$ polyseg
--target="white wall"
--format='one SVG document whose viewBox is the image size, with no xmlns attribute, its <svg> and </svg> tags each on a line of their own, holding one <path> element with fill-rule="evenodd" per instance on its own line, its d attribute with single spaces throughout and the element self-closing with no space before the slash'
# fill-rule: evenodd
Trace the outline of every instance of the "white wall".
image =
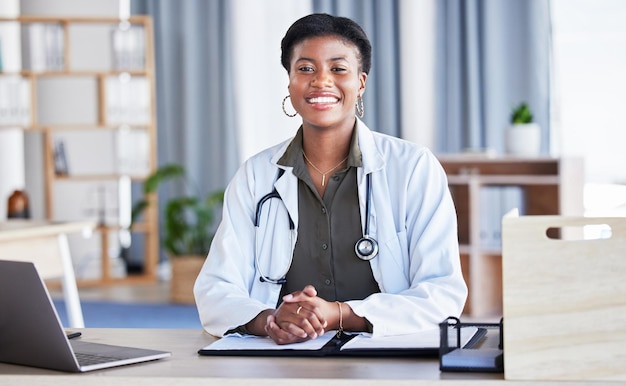
<svg viewBox="0 0 626 386">
<path fill-rule="evenodd" d="M 290 24 L 297 19 L 311 12 L 310 1 L 276 0 L 233 0 L 233 21 L 234 44 L 233 51 L 235 67 L 233 71 L 239 114 L 237 119 L 239 124 L 240 158 L 241 162 L 263 149 L 275 144 L 294 135 L 302 121 L 299 116 L 289 118 L 282 111 L 281 105 L 283 98 L 288 94 L 288 77 L 280 62 L 280 42 Z"/>
<path fill-rule="evenodd" d="M 554 120 L 556 153 L 564 155 L 581 155 L 585 157 L 586 181 L 603 184 L 612 183 L 626 185 L 626 152 L 623 147 L 626 142 L 626 125 L 624 117 L 624 108 L 626 100 L 626 22 L 626 3 L 622 0 L 553 0 L 552 5 L 555 57 L 556 94 Z"/>
<path fill-rule="evenodd" d="M 24 155 L 24 137 L 21 129 L 0 129 L 0 222 L 7 217 L 7 202 L 8 198 L 14 190 L 25 188 Z"/>
<path fill-rule="evenodd" d="M 0 221 L 6 218 L 7 200 L 13 191 L 17 189 L 23 189 L 25 185 L 24 152 L 24 138 L 22 130 L 18 128 L 14 129 L 8 129 L 2 128 L 0 131 Z M 2 52 L 3 66 L 4 70 L 15 70 L 20 68 L 20 59 L 14 55 L 7 55 L 6 53 L 16 49 L 19 45 L 19 25 L 7 25 L 6 23 L 0 26 L 3 30 Z M 14 17 L 19 15 L 19 0 L 0 0 L 0 15 L 4 17 Z"/>
<path fill-rule="evenodd" d="M 399 6 L 401 34 L 400 43 L 400 50 L 402 90 L 401 100 L 402 106 L 401 128 L 403 138 L 427 147 L 434 149 L 435 139 L 435 55 L 424 54 L 430 52 L 434 53 L 436 48 L 435 24 L 436 16 L 436 0 L 401 0 Z"/>
<path fill-rule="evenodd" d="M 626 4 L 623 0 L 552 0 L 553 25 L 555 92 L 553 119 L 554 148 L 555 154 L 568 156 L 575 155 L 583 156 L 585 161 L 585 187 L 584 196 L 585 216 L 626 216 L 626 153 L 623 148 L 626 141 L 626 126 L 623 114 L 626 97 Z"/>
</svg>

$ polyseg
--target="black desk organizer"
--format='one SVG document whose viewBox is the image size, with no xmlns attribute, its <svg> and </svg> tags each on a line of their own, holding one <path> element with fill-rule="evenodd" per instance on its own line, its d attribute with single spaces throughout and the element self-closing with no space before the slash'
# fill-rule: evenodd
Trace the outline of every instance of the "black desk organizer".
<svg viewBox="0 0 626 386">
<path fill-rule="evenodd" d="M 503 359 L 503 320 L 501 319 L 499 323 L 464 323 L 455 317 L 449 317 L 440 324 L 440 338 L 439 361 L 441 371 L 460 372 L 504 372 Z M 499 335 L 499 343 L 497 347 L 489 348 L 465 348 L 461 347 L 461 329 L 464 327 L 476 327 L 480 329 L 498 329 Z M 449 342 L 449 335 L 456 336 L 456 342 Z M 457 334 L 450 334 L 451 329 L 455 330 Z"/>
</svg>

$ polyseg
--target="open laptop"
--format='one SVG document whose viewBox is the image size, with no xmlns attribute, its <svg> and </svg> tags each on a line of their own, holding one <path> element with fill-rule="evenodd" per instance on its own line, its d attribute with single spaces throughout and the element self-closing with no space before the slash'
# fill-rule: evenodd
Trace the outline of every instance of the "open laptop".
<svg viewBox="0 0 626 386">
<path fill-rule="evenodd" d="M 32 262 L 23 262 L 0 260 L 0 362 L 31 366 L 71 372 L 83 372 L 154 360 L 170 356 L 170 352 L 108 345 L 68 339 L 45 285 Z"/>
</svg>

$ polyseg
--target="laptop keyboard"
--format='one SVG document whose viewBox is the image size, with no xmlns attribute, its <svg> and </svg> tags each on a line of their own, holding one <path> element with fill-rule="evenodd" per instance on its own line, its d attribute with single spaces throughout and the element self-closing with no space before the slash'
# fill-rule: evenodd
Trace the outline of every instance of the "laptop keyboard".
<svg viewBox="0 0 626 386">
<path fill-rule="evenodd" d="M 107 363 L 117 361 L 123 359 L 121 358 L 109 357 L 107 356 L 90 354 L 86 353 L 79 353 L 75 353 L 75 354 L 78 361 L 81 366 L 96 365 L 96 364 Z"/>
</svg>

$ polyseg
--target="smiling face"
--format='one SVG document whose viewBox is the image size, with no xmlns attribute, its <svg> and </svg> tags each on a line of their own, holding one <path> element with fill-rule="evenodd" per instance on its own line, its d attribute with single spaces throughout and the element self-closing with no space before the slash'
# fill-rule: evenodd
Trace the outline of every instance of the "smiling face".
<svg viewBox="0 0 626 386">
<path fill-rule="evenodd" d="M 355 122 L 355 107 L 358 95 L 362 96 L 365 89 L 367 74 L 361 71 L 359 52 L 356 46 L 343 40 L 336 36 L 331 35 L 306 39 L 294 46 L 292 51 L 289 75 L 289 88 L 291 103 L 302 118 L 304 127 L 325 128 L 337 127 L 351 129 Z"/>
</svg>

